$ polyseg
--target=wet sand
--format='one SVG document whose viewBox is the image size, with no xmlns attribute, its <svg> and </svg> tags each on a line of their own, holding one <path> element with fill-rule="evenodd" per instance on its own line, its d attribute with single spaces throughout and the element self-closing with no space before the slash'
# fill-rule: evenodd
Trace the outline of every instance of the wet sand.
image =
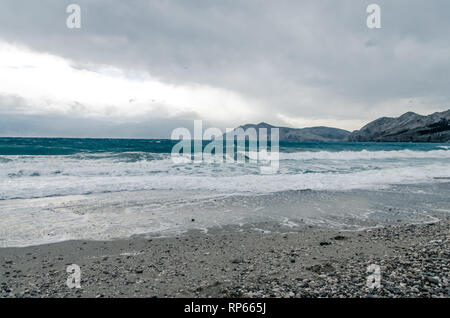
<svg viewBox="0 0 450 318">
<path fill-rule="evenodd" d="M 276 224 L 267 223 L 250 226 L 230 226 L 212 229 L 208 232 L 192 231 L 173 238 L 151 238 L 139 237 L 110 241 L 71 241 L 31 247 L 0 249 L 0 297 L 449 297 L 450 218 L 441 215 L 439 223 L 418 225 L 402 225 L 355 232 L 321 230 L 313 227 L 307 227 L 299 231 L 291 231 Z M 68 289 L 66 282 L 69 275 L 65 270 L 69 264 L 78 264 L 81 269 L 81 288 Z M 381 287 L 372 289 L 366 286 L 368 276 L 367 267 L 372 264 L 379 265 L 381 270 Z M 255 231 L 256 227 L 267 231 Z"/>
</svg>

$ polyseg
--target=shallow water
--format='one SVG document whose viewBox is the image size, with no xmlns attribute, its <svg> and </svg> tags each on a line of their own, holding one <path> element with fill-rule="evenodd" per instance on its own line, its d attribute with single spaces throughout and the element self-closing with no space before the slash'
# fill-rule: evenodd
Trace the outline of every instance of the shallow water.
<svg viewBox="0 0 450 318">
<path fill-rule="evenodd" d="M 23 246 L 49 243 L 75 239 L 100 240 L 129 237 L 133 235 L 142 234 L 153 236 L 172 236 L 194 229 L 206 231 L 211 228 L 229 225 L 245 226 L 267 222 L 279 225 L 279 230 L 298 231 L 307 227 L 343 230 L 356 230 L 385 225 L 435 222 L 438 216 L 450 213 L 450 183 L 434 183 L 436 184 L 404 185 L 375 190 L 326 191 L 285 191 L 260 195 L 223 195 L 201 194 L 196 191 L 140 191 L 28 199 L 6 200 L 0 201 L 0 209 L 2 213 L 2 221 L 0 225 L 0 247 Z M 259 226 L 253 230 L 269 231 Z"/>
</svg>

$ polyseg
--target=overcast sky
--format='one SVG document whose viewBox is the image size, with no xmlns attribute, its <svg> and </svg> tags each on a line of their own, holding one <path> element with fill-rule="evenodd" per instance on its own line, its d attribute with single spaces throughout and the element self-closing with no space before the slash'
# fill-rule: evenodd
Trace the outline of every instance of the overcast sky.
<svg viewBox="0 0 450 318">
<path fill-rule="evenodd" d="M 191 127 L 193 119 L 203 119 L 206 126 L 215 126 L 223 129 L 247 123 L 267 122 L 278 125 L 297 127 L 324 125 L 354 130 L 381 116 L 398 116 L 409 110 L 424 114 L 450 109 L 450 0 L 419 1 L 407 0 L 384 1 L 332 0 L 287 1 L 237 0 L 155 0 L 129 1 L 107 0 L 85 1 L 43 0 L 39 1 L 1 0 L 0 5 L 0 135 L 23 136 L 169 137 L 171 130 L 179 126 Z M 73 2 L 81 6 L 81 29 L 68 29 L 66 7 Z M 366 8 L 372 2 L 381 6 L 381 29 L 368 29 Z"/>
</svg>

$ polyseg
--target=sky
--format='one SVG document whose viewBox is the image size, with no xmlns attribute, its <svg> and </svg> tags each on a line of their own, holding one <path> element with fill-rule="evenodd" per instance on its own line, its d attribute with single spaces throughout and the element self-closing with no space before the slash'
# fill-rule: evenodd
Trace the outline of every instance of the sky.
<svg viewBox="0 0 450 318">
<path fill-rule="evenodd" d="M 249 123 L 267 122 L 276 125 L 292 127 L 331 126 L 353 131 L 379 117 L 386 116 L 396 117 L 410 110 L 424 115 L 450 108 L 450 32 L 450 1 L 398 0 L 394 1 L 318 0 L 267 1 L 257 0 L 132 0 L 128 1 L 108 0 L 85 1 L 45 0 L 38 1 L 2 0 L 0 4 L 0 136 L 120 137 L 165 138 L 177 127 L 191 128 L 194 120 L 204 120 L 204 127 L 230 128 Z M 66 7 L 73 2 L 81 7 L 81 28 L 68 29 Z M 367 5 L 377 3 L 381 9 L 381 29 L 367 28 Z"/>
</svg>

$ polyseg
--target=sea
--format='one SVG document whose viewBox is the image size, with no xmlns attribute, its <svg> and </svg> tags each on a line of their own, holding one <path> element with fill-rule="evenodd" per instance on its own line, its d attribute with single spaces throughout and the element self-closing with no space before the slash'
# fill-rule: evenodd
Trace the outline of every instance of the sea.
<svg viewBox="0 0 450 318">
<path fill-rule="evenodd" d="M 212 160 L 174 162 L 170 154 L 178 141 L 163 139 L 5 138 L 0 138 L 0 247 L 37 245 L 76 239 L 105 240 L 129 237 L 136 235 L 162 236 L 177 235 L 193 230 L 205 231 L 231 225 L 265 233 L 278 229 L 293 230 L 309 227 L 355 230 L 392 224 L 435 222 L 438 216 L 450 212 L 450 144 L 424 143 L 283 142 L 278 143 L 278 170 L 270 174 L 260 172 L 261 163 L 249 160 L 259 154 L 237 148 L 237 152 L 246 159 L 242 162 L 232 162 Z M 263 226 L 276 223 L 277 227 Z"/>
</svg>

